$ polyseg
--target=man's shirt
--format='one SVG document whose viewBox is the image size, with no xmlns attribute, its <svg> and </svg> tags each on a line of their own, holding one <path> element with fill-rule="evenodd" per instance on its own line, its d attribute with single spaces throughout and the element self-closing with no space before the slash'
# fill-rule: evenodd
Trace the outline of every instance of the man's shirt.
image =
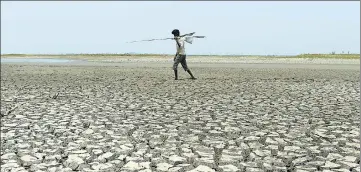
<svg viewBox="0 0 361 172">
<path fill-rule="evenodd" d="M 178 54 L 182 55 L 186 55 L 185 50 L 185 38 L 183 37 L 179 38 L 178 39 L 178 43 L 176 41 L 176 49 Z M 179 45 L 177 44 L 179 43 Z"/>
</svg>

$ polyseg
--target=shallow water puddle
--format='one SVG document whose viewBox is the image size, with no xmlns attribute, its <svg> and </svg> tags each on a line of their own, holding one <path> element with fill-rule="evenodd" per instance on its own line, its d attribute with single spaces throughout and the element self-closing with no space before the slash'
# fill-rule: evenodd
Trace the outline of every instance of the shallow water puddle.
<svg viewBox="0 0 361 172">
<path fill-rule="evenodd" d="M 1 58 L 1 63 L 28 63 L 26 62 L 33 63 L 58 63 L 73 62 L 77 60 L 64 59 L 44 58 Z"/>
</svg>

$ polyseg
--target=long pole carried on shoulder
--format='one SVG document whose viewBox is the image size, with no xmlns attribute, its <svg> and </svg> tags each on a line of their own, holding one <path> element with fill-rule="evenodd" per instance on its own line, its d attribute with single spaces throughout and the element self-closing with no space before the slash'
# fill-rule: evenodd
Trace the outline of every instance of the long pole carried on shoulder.
<svg viewBox="0 0 361 172">
<path fill-rule="evenodd" d="M 154 39 L 142 40 L 136 41 L 127 42 L 125 43 L 130 43 L 141 42 L 148 41 L 163 40 L 172 40 L 175 38 L 165 38 L 161 39 Z M 196 32 L 192 32 L 192 33 L 185 34 L 180 36 L 180 37 L 191 36 L 192 36 L 195 38 L 205 38 L 205 36 L 193 36 L 195 33 Z"/>
</svg>

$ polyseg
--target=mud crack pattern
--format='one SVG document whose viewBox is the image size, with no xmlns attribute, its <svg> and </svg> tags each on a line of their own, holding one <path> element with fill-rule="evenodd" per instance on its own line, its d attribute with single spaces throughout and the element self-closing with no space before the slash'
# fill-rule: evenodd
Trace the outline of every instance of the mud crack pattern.
<svg viewBox="0 0 361 172">
<path fill-rule="evenodd" d="M 153 68 L 88 66 L 84 67 L 52 66 L 2 65 L 1 80 L 1 171 L 88 171 L 270 171 L 359 171 L 360 129 L 359 110 L 359 70 L 295 69 L 265 69 L 191 68 L 199 80 L 187 80 L 188 74 L 180 72 L 180 81 L 174 81 L 171 68 Z"/>
</svg>

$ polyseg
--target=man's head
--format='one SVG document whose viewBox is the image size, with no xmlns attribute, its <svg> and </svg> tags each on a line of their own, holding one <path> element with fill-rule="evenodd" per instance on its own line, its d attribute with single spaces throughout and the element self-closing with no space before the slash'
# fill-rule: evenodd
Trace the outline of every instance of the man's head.
<svg viewBox="0 0 361 172">
<path fill-rule="evenodd" d="M 172 32 L 172 34 L 176 37 L 180 36 L 180 33 L 178 29 L 174 29 Z"/>
</svg>

